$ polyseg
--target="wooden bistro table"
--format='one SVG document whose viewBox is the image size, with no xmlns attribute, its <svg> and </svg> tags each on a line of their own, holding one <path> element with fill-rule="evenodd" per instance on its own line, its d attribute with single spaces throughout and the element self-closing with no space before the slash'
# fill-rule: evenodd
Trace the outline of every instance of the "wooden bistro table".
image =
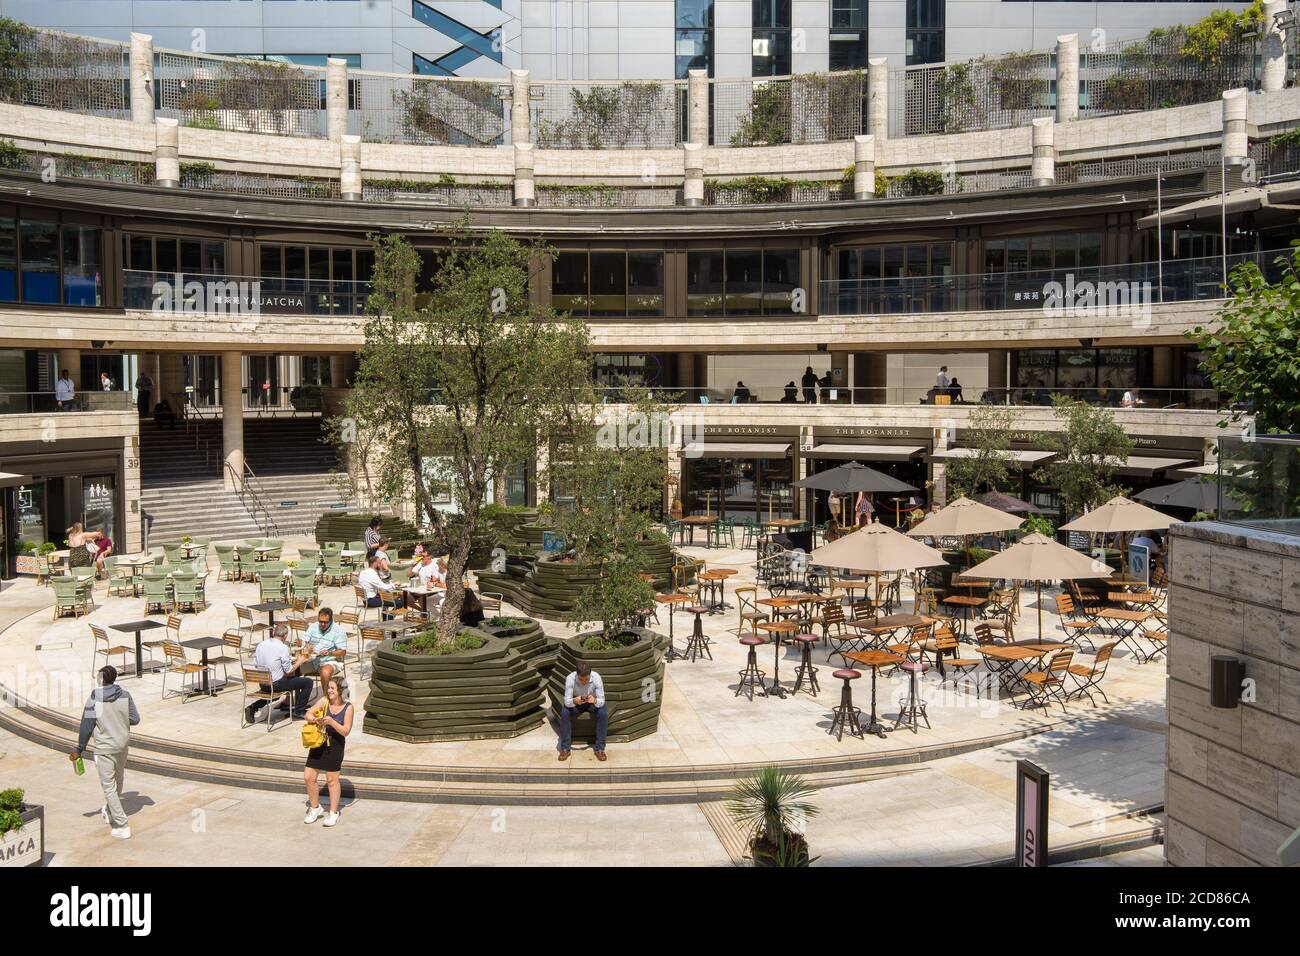
<svg viewBox="0 0 1300 956">
<path fill-rule="evenodd" d="M 876 709 L 877 703 L 877 678 L 878 668 L 882 666 L 895 666 L 904 662 L 905 658 L 885 650 L 867 650 L 848 653 L 844 656 L 847 660 L 871 669 L 871 710 L 868 724 L 864 729 L 865 733 L 874 734 L 883 739 L 886 733 L 886 728 L 878 722 Z"/>
<path fill-rule="evenodd" d="M 114 625 L 110 625 L 110 629 L 124 633 L 133 633 L 135 644 L 135 669 L 137 678 L 143 677 L 144 673 L 142 658 L 142 650 L 141 631 L 165 627 L 163 623 L 152 620 L 145 619 Z"/>
<path fill-rule="evenodd" d="M 694 535 L 696 527 L 707 527 L 715 523 L 719 520 L 719 516 L 713 515 L 692 515 L 681 518 L 681 524 L 688 528 L 689 532 L 689 544 L 694 546 Z"/>
<path fill-rule="evenodd" d="M 999 682 L 1003 690 L 1011 693 L 1021 681 L 1021 676 L 1025 673 L 1046 654 L 1066 645 L 1054 642 L 1041 642 L 1016 645 L 987 645 L 979 647 L 979 653 L 989 660 L 998 661 L 997 667 Z"/>
<path fill-rule="evenodd" d="M 961 636 L 966 637 L 966 625 L 974 616 L 977 611 L 981 611 L 989 602 L 988 598 L 968 595 L 951 595 L 940 600 L 943 604 L 962 609 L 963 613 L 958 619 L 961 627 Z"/>
<path fill-rule="evenodd" d="M 655 595 L 655 602 L 668 607 L 668 615 L 670 627 L 669 644 L 664 657 L 665 662 L 671 662 L 681 655 L 675 651 L 674 640 L 674 618 L 673 614 L 676 605 L 687 604 L 694 604 L 694 599 L 691 595 L 679 592 Z"/>
<path fill-rule="evenodd" d="M 1154 616 L 1152 610 L 1106 607 L 1096 612 L 1095 618 L 1104 631 L 1120 643 L 1127 644 L 1140 625 L 1144 624 Z M 1134 652 L 1140 658 L 1140 653 L 1134 644 Z"/>
<path fill-rule="evenodd" d="M 854 620 L 844 622 L 866 636 L 866 644 L 871 645 L 885 642 L 900 630 L 908 630 L 932 620 L 921 615 L 898 613 L 871 619 Z"/>
<path fill-rule="evenodd" d="M 774 667 L 772 685 L 767 691 L 768 696 L 784 699 L 787 694 L 779 679 L 779 662 L 781 657 L 783 636 L 792 636 L 800 631 L 797 624 L 791 621 L 766 621 L 757 623 L 758 629 L 766 631 L 769 635 L 774 645 Z"/>
<path fill-rule="evenodd" d="M 785 596 L 760 599 L 755 603 L 772 609 L 774 613 L 780 620 L 797 613 L 798 609 L 802 603 L 798 596 Z"/>
<path fill-rule="evenodd" d="M 708 607 L 711 614 L 729 607 L 725 600 L 725 579 L 738 572 L 733 569 L 711 569 L 700 572 L 696 578 L 707 585 L 709 592 L 709 598 L 705 603 Z"/>
</svg>

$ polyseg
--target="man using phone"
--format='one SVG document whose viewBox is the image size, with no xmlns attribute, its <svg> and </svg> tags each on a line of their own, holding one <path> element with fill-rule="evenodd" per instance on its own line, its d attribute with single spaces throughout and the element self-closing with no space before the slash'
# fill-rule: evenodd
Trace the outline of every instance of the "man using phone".
<svg viewBox="0 0 1300 956">
<path fill-rule="evenodd" d="M 560 723 L 559 760 L 564 762 L 571 755 L 572 720 L 574 713 L 594 713 L 597 726 L 593 750 L 597 760 L 606 761 L 605 745 L 609 718 L 602 678 L 587 662 L 580 662 L 566 678 L 564 701 L 559 716 Z"/>
</svg>

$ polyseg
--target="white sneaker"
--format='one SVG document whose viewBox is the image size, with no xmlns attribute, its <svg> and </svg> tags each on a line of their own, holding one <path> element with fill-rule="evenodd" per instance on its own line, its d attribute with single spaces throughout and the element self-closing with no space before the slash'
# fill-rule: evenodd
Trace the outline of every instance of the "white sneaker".
<svg viewBox="0 0 1300 956">
<path fill-rule="evenodd" d="M 129 826 L 119 828 L 115 828 L 111 829 L 111 836 L 115 838 L 124 839 L 130 839 L 132 834 Z"/>
<path fill-rule="evenodd" d="M 313 823 L 322 816 L 326 812 L 319 805 L 314 807 L 310 807 L 307 811 L 303 821 L 305 825 Z"/>
<path fill-rule="evenodd" d="M 331 827 L 335 826 L 339 818 L 339 814 L 336 812 L 326 814 L 323 823 L 324 827 Z"/>
</svg>

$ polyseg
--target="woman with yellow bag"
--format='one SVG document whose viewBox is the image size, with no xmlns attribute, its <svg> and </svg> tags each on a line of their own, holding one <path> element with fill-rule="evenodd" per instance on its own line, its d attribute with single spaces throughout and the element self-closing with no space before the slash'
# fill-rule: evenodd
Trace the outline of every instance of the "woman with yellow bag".
<svg viewBox="0 0 1300 956">
<path fill-rule="evenodd" d="M 310 805 L 303 822 L 309 825 L 324 815 L 324 826 L 331 827 L 337 823 L 340 794 L 339 772 L 343 761 L 346 738 L 352 729 L 353 721 L 352 705 L 343 701 L 340 676 L 332 676 L 326 685 L 326 695 L 309 714 L 302 731 L 303 744 L 309 749 L 304 772 L 304 778 Z M 330 803 L 329 812 L 325 814 L 319 804 L 319 790 L 318 775 L 321 771 L 325 773 Z"/>
</svg>

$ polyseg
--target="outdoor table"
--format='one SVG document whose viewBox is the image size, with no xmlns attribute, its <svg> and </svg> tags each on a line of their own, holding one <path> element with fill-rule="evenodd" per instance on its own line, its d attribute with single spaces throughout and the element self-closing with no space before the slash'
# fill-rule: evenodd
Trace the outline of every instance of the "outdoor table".
<svg viewBox="0 0 1300 956">
<path fill-rule="evenodd" d="M 201 654 L 201 662 L 204 666 L 202 678 L 202 687 L 199 693 L 211 695 L 218 687 L 210 687 L 209 678 L 209 672 L 207 666 L 209 648 L 221 646 L 225 643 L 222 638 L 208 636 L 196 638 L 181 642 L 182 647 L 199 650 Z M 224 683 L 220 686 L 224 687 Z"/>
<path fill-rule="evenodd" d="M 1135 630 L 1155 615 L 1149 610 L 1141 610 L 1122 608 L 1106 607 L 1096 613 L 1095 618 L 1104 631 L 1115 638 L 1117 642 L 1126 644 L 1134 635 Z M 1140 653 L 1134 644 L 1134 653 L 1140 658 Z"/>
<path fill-rule="evenodd" d="M 961 595 L 954 595 L 943 598 L 941 603 L 964 609 L 962 616 L 958 618 L 961 628 L 961 637 L 966 637 L 966 626 L 969 620 L 973 620 L 976 611 L 981 610 L 989 603 L 988 599 Z"/>
<path fill-rule="evenodd" d="M 786 518 L 779 518 L 777 519 L 769 519 L 761 522 L 761 526 L 766 530 L 775 531 L 785 530 L 802 525 L 804 523 L 802 519 Z"/>
<path fill-rule="evenodd" d="M 1108 601 L 1117 604 L 1127 604 L 1135 606 L 1135 609 L 1153 611 L 1158 607 L 1161 601 L 1160 595 L 1150 591 L 1113 591 L 1108 593 Z"/>
<path fill-rule="evenodd" d="M 918 615 L 898 613 L 870 619 L 845 621 L 850 626 L 872 636 L 866 640 L 868 645 L 877 644 L 882 637 L 895 634 L 899 630 L 908 629 L 928 623 L 928 619 Z"/>
<path fill-rule="evenodd" d="M 1003 689 L 1010 693 L 1019 682 L 1023 673 L 1027 672 L 1030 666 L 1050 650 L 1062 646 L 1058 644 L 1041 643 L 1030 645 L 987 645 L 979 647 L 979 653 L 987 659 L 992 658 L 1000 663 L 998 669 L 999 682 Z"/>
<path fill-rule="evenodd" d="M 141 678 L 144 674 L 142 659 L 142 652 L 141 631 L 165 627 L 161 622 L 145 619 L 121 624 L 110 625 L 110 629 L 125 633 L 134 633 L 136 666 L 136 677 Z"/>
<path fill-rule="evenodd" d="M 697 526 L 702 526 L 706 527 L 715 523 L 719 520 L 718 516 L 708 515 L 695 515 L 685 517 L 680 521 L 689 531 L 689 544 L 694 546 L 694 531 Z"/>
<path fill-rule="evenodd" d="M 407 595 L 416 599 L 415 605 L 418 610 L 428 613 L 428 599 L 430 595 L 445 594 L 445 589 L 439 588 L 431 588 L 421 585 L 409 585 L 402 585 L 400 589 Z"/>
<path fill-rule="evenodd" d="M 117 565 L 128 567 L 132 573 L 133 595 L 139 597 L 142 582 L 141 576 L 145 568 L 154 562 L 154 558 L 149 554 L 134 556 L 119 556 Z"/>
<path fill-rule="evenodd" d="M 887 651 L 879 650 L 867 650 L 846 654 L 846 660 L 871 668 L 871 711 L 868 726 L 863 728 L 865 733 L 872 733 L 884 739 L 887 730 L 878 722 L 876 710 L 877 700 L 877 675 L 879 666 L 904 664 L 905 658 Z"/>
<path fill-rule="evenodd" d="M 665 656 L 665 661 L 670 662 L 679 656 L 675 651 L 674 642 L 673 605 L 694 602 L 690 595 L 678 592 L 655 595 L 655 602 L 668 606 L 668 613 L 670 628 L 670 640 Z"/>
<path fill-rule="evenodd" d="M 715 569 L 701 572 L 697 575 L 698 580 L 702 582 L 707 586 L 709 593 L 709 598 L 706 602 L 711 613 L 727 608 L 724 598 L 725 579 L 730 575 Z"/>
<path fill-rule="evenodd" d="M 194 558 L 197 554 L 206 553 L 207 547 L 203 546 L 191 544 L 181 544 L 181 554 L 188 559 Z"/>
<path fill-rule="evenodd" d="M 800 602 L 796 597 L 786 596 L 784 597 L 773 597 L 760 599 L 755 603 L 772 609 L 778 620 L 783 620 L 792 613 L 797 613 Z"/>
<path fill-rule="evenodd" d="M 769 633 L 774 644 L 774 668 L 772 685 L 767 691 L 767 696 L 774 696 L 784 700 L 787 693 L 780 683 L 779 678 L 779 664 L 782 649 L 781 638 L 785 634 L 794 634 L 798 632 L 798 626 L 792 622 L 786 621 L 771 621 L 769 622 L 759 622 L 756 627 Z"/>
<path fill-rule="evenodd" d="M 248 605 L 249 609 L 260 612 L 264 612 L 268 614 L 268 620 L 271 626 L 275 625 L 274 614 L 276 611 L 292 609 L 293 605 L 291 603 L 283 601 L 270 601 L 252 605 Z"/>
<path fill-rule="evenodd" d="M 277 550 L 275 547 L 263 545 L 261 546 L 257 546 L 252 549 L 255 555 L 255 560 L 260 561 L 266 560 L 267 555 Z"/>
</svg>

